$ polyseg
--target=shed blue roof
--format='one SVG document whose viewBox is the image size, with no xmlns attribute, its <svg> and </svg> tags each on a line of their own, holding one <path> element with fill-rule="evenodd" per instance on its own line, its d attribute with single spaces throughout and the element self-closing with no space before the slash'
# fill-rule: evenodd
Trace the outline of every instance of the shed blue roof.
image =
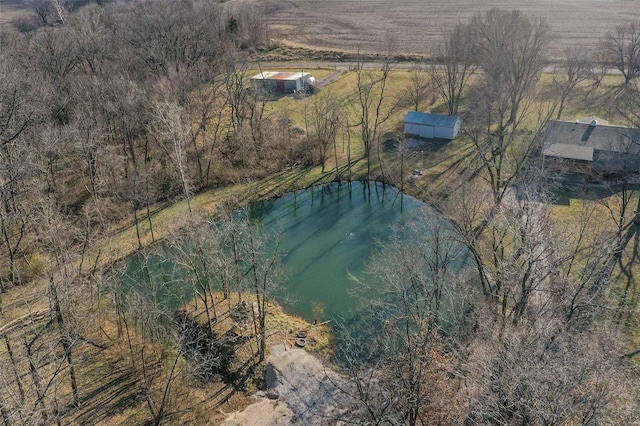
<svg viewBox="0 0 640 426">
<path fill-rule="evenodd" d="M 408 111 L 405 117 L 405 122 L 407 123 L 423 125 L 428 126 L 436 126 L 441 127 L 454 128 L 456 123 L 460 118 L 457 116 L 452 116 L 435 114 L 419 112 L 415 111 Z"/>
</svg>

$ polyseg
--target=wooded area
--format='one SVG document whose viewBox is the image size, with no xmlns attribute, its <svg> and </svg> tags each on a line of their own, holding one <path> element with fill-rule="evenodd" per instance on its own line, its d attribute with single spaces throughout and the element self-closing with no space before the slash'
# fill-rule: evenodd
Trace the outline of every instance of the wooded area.
<svg viewBox="0 0 640 426">
<path fill-rule="evenodd" d="M 378 179 L 405 189 L 407 152 L 398 129 L 397 114 L 408 107 L 420 110 L 428 105 L 464 118 L 460 144 L 450 148 L 450 167 L 443 179 L 411 189 L 446 217 L 438 227 L 425 218 L 383 244 L 371 263 L 371 273 L 386 284 L 384 293 L 374 298 L 365 278 L 359 284 L 370 306 L 370 328 L 343 338 L 335 348 L 334 360 L 354 385 L 340 388 L 346 405 L 339 420 L 363 424 L 635 424 L 640 418 L 638 379 L 638 292 L 636 282 L 640 193 L 637 169 L 606 178 L 596 188 L 607 195 L 585 203 L 573 217 L 557 217 L 550 205 L 565 183 L 563 174 L 546 166 L 540 153 L 548 121 L 565 116 L 571 105 L 581 101 L 633 128 L 640 128 L 640 22 L 615 27 L 594 52 L 567 51 L 561 63 L 550 64 L 545 55 L 554 38 L 544 20 L 515 11 L 492 10 L 476 15 L 443 34 L 428 63 L 416 64 L 404 90 L 392 90 L 393 39 L 378 57 L 379 69 L 367 69 L 359 56 L 348 95 L 339 96 L 329 88 L 309 95 L 297 111 L 270 107 L 278 98 L 247 85 L 250 73 L 263 66 L 251 60 L 269 42 L 263 19 L 254 7 L 206 1 L 101 1 L 71 8 L 71 1 L 31 1 L 32 14 L 0 29 L 0 331 L 0 417 L 5 425 L 97 422 L 117 415 L 114 406 L 145 407 L 120 423 L 177 422 L 189 409 L 189 391 L 217 381 L 235 393 L 261 382 L 268 347 L 271 301 L 283 273 L 277 249 L 278 236 L 253 224 L 232 200 L 210 218 L 199 209 L 198 195 L 209 189 L 231 188 L 287 173 L 319 173 L 324 180 Z M 135 269 L 109 256 L 106 240 L 130 225 L 135 231 Z M 177 229 L 156 236 L 153 216 L 165 207 L 185 203 Z M 113 382 L 96 389 L 90 382 L 113 371 Z M 471 260 L 468 268 L 457 268 L 462 243 Z M 100 394 L 120 387 L 126 397 L 101 400 Z M 190 289 L 191 300 L 168 285 L 179 281 Z M 408 231 L 416 237 L 409 247 L 399 236 Z M 102 418 L 93 417 L 94 404 L 102 406 Z"/>
</svg>

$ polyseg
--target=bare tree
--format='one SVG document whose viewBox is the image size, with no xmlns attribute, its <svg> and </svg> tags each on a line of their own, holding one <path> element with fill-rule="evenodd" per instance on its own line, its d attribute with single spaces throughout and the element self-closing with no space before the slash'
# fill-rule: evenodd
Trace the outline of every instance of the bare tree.
<svg viewBox="0 0 640 426">
<path fill-rule="evenodd" d="M 449 115 L 457 115 L 462 95 L 468 84 L 471 77 L 475 72 L 476 66 L 474 62 L 475 58 L 472 36 L 469 24 L 459 23 L 451 30 L 444 33 L 443 40 L 433 55 L 434 61 L 429 67 L 429 71 L 433 84 L 444 101 Z"/>
<path fill-rule="evenodd" d="M 519 11 L 508 12 L 495 9 L 488 12 L 474 16 L 469 23 L 473 50 L 476 54 L 475 59 L 483 73 L 476 87 L 466 117 L 466 132 L 474 144 L 481 177 L 490 184 L 495 205 L 499 205 L 509 186 L 514 183 L 529 157 L 539 144 L 541 132 L 552 113 L 552 108 L 533 110 L 534 92 L 545 63 L 544 50 L 550 41 L 548 27 L 543 20 L 531 20 Z M 525 118 L 531 119 L 532 114 L 536 124 L 527 136 L 521 131 Z"/>
<path fill-rule="evenodd" d="M 227 13 L 222 16 L 226 19 L 223 25 L 226 37 L 238 48 L 250 46 L 262 46 L 266 41 L 267 29 L 261 12 L 256 8 L 251 5 L 244 5 L 231 10 L 227 8 Z"/>
<path fill-rule="evenodd" d="M 607 34 L 602 43 L 601 47 L 605 59 L 608 65 L 620 71 L 624 79 L 624 86 L 626 86 L 634 79 L 640 75 L 640 23 L 633 22 L 616 27 L 615 32 Z"/>
<path fill-rule="evenodd" d="M 235 61 L 227 65 L 227 75 L 225 79 L 225 84 L 226 104 L 229 109 L 229 123 L 226 133 L 226 148 L 223 153 L 234 165 L 241 166 L 245 166 L 249 163 L 248 158 L 249 154 L 247 128 L 246 119 L 249 114 L 249 98 L 245 84 L 249 65 L 241 61 L 237 64 Z M 239 150 L 240 155 L 240 159 L 235 159 Z"/>
<path fill-rule="evenodd" d="M 59 332 L 63 353 L 69 368 L 69 376 L 73 397 L 73 403 L 74 407 L 79 407 L 79 394 L 76 375 L 76 366 L 74 360 L 74 350 L 75 336 L 79 335 L 79 330 L 72 331 L 69 325 L 69 318 L 71 311 L 67 309 L 63 309 L 57 277 L 62 277 L 63 283 L 69 286 L 74 279 L 74 273 L 70 269 L 71 258 L 69 257 L 72 252 L 71 247 L 75 229 L 68 224 L 55 208 L 53 204 L 43 201 L 40 205 L 39 230 L 38 234 L 43 251 L 48 252 L 51 258 L 55 260 L 55 268 L 51 268 L 48 273 L 50 310 Z M 73 303 L 73 296 L 68 287 L 63 295 L 65 303 Z"/>
<path fill-rule="evenodd" d="M 268 314 L 269 304 L 273 297 L 282 274 L 278 251 L 279 241 L 277 235 L 267 237 L 266 232 L 257 226 L 249 227 L 248 219 L 244 218 L 236 225 L 237 238 L 242 238 L 242 254 L 248 280 L 247 289 L 251 291 L 255 297 L 254 309 L 252 309 L 256 326 L 256 335 L 258 342 L 258 362 L 262 362 L 265 358 L 266 354 L 267 326 L 266 319 Z"/>
<path fill-rule="evenodd" d="M 636 308 L 632 290 L 635 285 L 635 278 L 633 272 L 633 263 L 637 260 L 638 228 L 640 213 L 640 189 L 638 185 L 638 175 L 640 144 L 637 125 L 640 123 L 633 118 L 633 108 L 629 109 L 628 101 L 633 105 L 634 89 L 630 88 L 620 98 L 619 111 L 626 117 L 632 127 L 620 130 L 614 139 L 610 141 L 610 148 L 618 153 L 614 161 L 607 162 L 612 171 L 602 183 L 602 187 L 597 203 L 605 208 L 610 220 L 606 225 L 611 225 L 603 248 L 609 248 L 602 253 L 604 265 L 598 285 L 605 286 L 611 281 L 613 285 L 620 284 L 617 318 L 620 322 L 625 317 L 629 318 L 631 314 Z M 608 161 L 604 156 L 601 161 Z"/>
<path fill-rule="evenodd" d="M 185 369 L 183 354 L 187 344 L 183 345 L 181 331 L 175 319 L 174 311 L 177 306 L 185 302 L 184 294 L 187 290 L 182 284 L 184 277 L 162 250 L 142 250 L 136 262 L 123 268 L 114 270 L 115 275 L 111 282 L 111 288 L 117 308 L 127 350 L 122 352 L 130 362 L 131 373 L 137 380 L 141 396 L 145 402 L 154 425 L 164 421 L 171 406 L 170 394 L 177 379 Z M 172 350 L 168 351 L 158 347 L 160 343 L 171 346 Z M 165 364 L 169 367 L 168 372 L 163 368 Z M 162 270 L 163 265 L 167 265 L 166 270 Z"/>
<path fill-rule="evenodd" d="M 177 83 L 181 80 L 188 83 L 190 76 L 201 76 L 217 61 L 220 29 L 219 24 L 219 9 L 211 4 L 200 4 L 183 1 L 178 8 L 176 3 L 170 1 L 150 2 L 143 1 L 122 8 L 120 18 L 123 22 L 122 29 L 130 55 L 131 65 L 142 80 L 148 75 L 167 78 Z"/>
<path fill-rule="evenodd" d="M 64 24 L 67 13 L 70 8 L 69 0 L 29 0 L 28 3 L 33 11 L 39 19 L 43 25 L 48 25 Z"/>
<path fill-rule="evenodd" d="M 420 111 L 423 104 L 430 98 L 429 104 L 433 104 L 435 97 L 433 90 L 434 83 L 430 77 L 429 73 L 423 66 L 415 65 L 410 71 L 410 81 L 407 88 L 403 92 L 401 96 L 403 100 L 407 102 L 410 107 L 415 111 Z"/>
<path fill-rule="evenodd" d="M 30 74 L 11 58 L 9 50 L 6 55 L 0 53 L 0 253 L 9 261 L 6 267 L 7 275 L 0 274 L 0 293 L 5 292 L 7 284 L 18 285 L 29 277 L 22 277 L 21 269 L 19 264 L 24 255 L 28 254 L 24 250 L 27 237 L 30 231 L 30 218 L 35 208 L 35 196 L 39 188 L 38 171 L 33 159 L 34 155 L 28 144 L 30 135 L 42 118 L 42 109 L 38 97 L 42 97 L 42 93 L 37 86 L 32 85 Z"/>
<path fill-rule="evenodd" d="M 313 165 L 320 161 L 324 173 L 328 153 L 338 134 L 342 112 L 342 107 L 339 100 L 329 91 L 322 91 L 305 102 L 305 114 L 306 134 L 312 156 L 311 160 Z"/>
<path fill-rule="evenodd" d="M 211 174 L 216 152 L 223 128 L 224 102 L 222 95 L 222 88 L 224 84 L 224 80 L 220 78 L 197 90 L 198 96 L 185 107 L 189 117 L 193 117 L 194 121 L 189 140 L 191 154 L 195 158 L 199 186 L 206 186 L 210 184 Z"/>
<path fill-rule="evenodd" d="M 186 143 L 192 131 L 190 125 L 186 121 L 183 109 L 174 103 L 157 103 L 154 108 L 156 127 L 153 133 L 161 148 L 171 160 L 178 174 L 182 186 L 183 194 L 187 202 L 189 213 L 192 213 L 191 199 L 193 194 L 191 179 L 186 157 Z"/>
<path fill-rule="evenodd" d="M 452 284 L 460 279 L 457 273 L 455 264 L 460 261 L 464 252 L 455 241 L 453 232 L 443 223 L 434 223 L 427 229 L 416 226 L 409 231 L 413 235 L 421 235 L 420 242 L 409 246 L 399 239 L 394 240 L 390 246 L 382 248 L 380 255 L 389 258 L 373 266 L 375 276 L 384 281 L 386 291 L 382 300 L 381 319 L 385 327 L 382 339 L 384 351 L 389 358 L 384 375 L 388 395 L 395 395 L 388 409 L 397 411 L 397 416 L 410 425 L 455 421 L 455 410 L 447 411 L 432 408 L 440 406 L 442 395 L 451 395 L 453 390 L 443 377 L 448 369 L 447 364 L 442 355 L 444 349 L 440 334 L 442 330 L 452 331 L 457 317 L 463 311 L 465 296 Z"/>
<path fill-rule="evenodd" d="M 68 6 L 68 2 L 64 0 L 50 0 L 51 5 L 53 10 L 54 10 L 56 15 L 59 22 L 64 25 L 65 23 Z"/>
<path fill-rule="evenodd" d="M 612 330 L 605 327 L 591 329 L 580 333 L 568 332 L 553 319 L 542 318 L 526 327 L 510 328 L 497 333 L 492 324 L 482 324 L 479 334 L 470 347 L 467 369 L 459 372 L 465 377 L 465 389 L 469 391 L 469 423 L 506 424 L 533 424 L 537 425 L 566 423 L 586 425 L 596 423 L 608 423 L 627 424 L 638 415 L 636 398 L 621 378 L 629 373 L 629 366 L 617 355 L 611 340 Z M 567 356 L 572 362 L 566 362 Z"/>
<path fill-rule="evenodd" d="M 113 60 L 110 46 L 116 43 L 113 36 L 111 17 L 101 6 L 90 4 L 79 9 L 77 13 L 73 13 L 69 18 L 68 24 L 70 27 L 71 36 L 76 47 L 76 51 L 81 65 L 89 74 L 98 75 L 104 75 L 108 68 L 109 63 Z"/>
<path fill-rule="evenodd" d="M 345 363 L 355 387 L 342 389 L 356 404 L 355 416 L 365 419 L 367 424 L 445 424 L 461 421 L 462 406 L 456 398 L 455 383 L 446 377 L 451 370 L 450 360 L 444 355 L 446 342 L 444 336 L 457 334 L 458 323 L 469 302 L 464 286 L 455 284 L 464 280 L 460 265 L 466 255 L 462 245 L 457 242 L 454 230 L 444 222 L 432 221 L 431 212 L 425 211 L 414 224 L 397 230 L 389 243 L 381 243 L 370 265 L 369 272 L 377 284 L 371 285 L 365 280 L 358 280 L 358 287 L 370 308 L 361 314 L 368 320 L 356 321 L 355 331 L 343 335 L 344 330 L 339 330 L 340 342 L 337 358 Z M 411 244 L 407 244 L 406 235 L 412 235 Z"/>
<path fill-rule="evenodd" d="M 354 103 L 359 121 L 352 126 L 359 128 L 364 150 L 364 157 L 367 162 L 367 180 L 370 180 L 371 168 L 371 153 L 373 147 L 379 144 L 384 124 L 390 117 L 395 109 L 396 103 L 389 104 L 388 94 L 386 90 L 387 81 L 391 67 L 391 45 L 389 45 L 380 70 L 369 71 L 364 69 L 364 63 L 361 59 L 355 64 L 356 82 L 355 101 Z"/>
<path fill-rule="evenodd" d="M 557 110 L 556 119 L 560 120 L 564 109 L 566 101 L 579 85 L 590 78 L 590 74 L 593 63 L 584 53 L 576 49 L 567 49 L 564 53 L 564 57 L 562 63 L 559 68 L 555 69 L 553 73 L 553 90 L 559 98 L 559 104 Z"/>
<path fill-rule="evenodd" d="M 217 267 L 219 261 L 227 260 L 225 254 L 220 249 L 221 245 L 217 233 L 213 230 L 213 226 L 210 222 L 203 220 L 196 220 L 180 234 L 171 238 L 175 252 L 168 257 L 178 266 L 179 270 L 178 274 L 184 276 L 184 281 L 190 283 L 195 296 L 196 308 L 198 301 L 202 301 L 209 329 L 213 331 L 213 326 L 218 320 L 215 292 L 225 288 L 224 283 L 228 282 L 229 278 L 223 275 Z M 221 280 L 224 285 L 218 285 Z M 223 269 L 225 273 L 229 269 Z"/>
<path fill-rule="evenodd" d="M 533 197 L 512 197 L 512 185 L 530 182 L 536 174 L 526 174 L 538 169 L 529 165 L 533 154 L 541 143 L 542 130 L 553 113 L 553 105 L 534 106 L 538 80 L 544 65 L 543 51 L 548 42 L 548 28 L 542 20 L 531 20 L 518 11 L 509 12 L 495 9 L 485 13 L 475 15 L 468 24 L 474 60 L 482 71 L 469 95 L 470 102 L 465 115 L 465 134 L 470 138 L 474 151 L 468 161 L 467 180 L 455 196 L 449 196 L 442 210 L 450 216 L 470 252 L 478 273 L 478 280 L 485 295 L 501 306 L 497 309 L 504 319 L 520 320 L 530 299 L 530 294 L 544 282 L 549 272 L 547 261 L 552 253 L 551 246 L 545 245 L 539 232 L 548 221 L 543 210 L 538 208 Z M 448 203 L 463 204 L 455 207 Z M 529 121 L 525 130 L 525 120 Z"/>
</svg>

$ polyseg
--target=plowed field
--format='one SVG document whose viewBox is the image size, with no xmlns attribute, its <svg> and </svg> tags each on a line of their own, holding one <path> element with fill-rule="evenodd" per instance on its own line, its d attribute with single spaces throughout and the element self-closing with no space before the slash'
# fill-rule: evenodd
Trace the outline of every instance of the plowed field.
<svg viewBox="0 0 640 426">
<path fill-rule="evenodd" d="M 586 49 L 593 49 L 607 32 L 624 22 L 640 20 L 640 0 L 429 0 L 238 0 L 257 5 L 267 19 L 269 37 L 286 41 L 294 45 L 320 48 L 374 53 L 384 51 L 386 40 L 394 39 L 394 50 L 398 53 L 427 54 L 443 32 L 460 20 L 465 20 L 474 14 L 496 7 L 507 9 L 519 9 L 530 15 L 545 17 L 554 33 L 555 42 L 551 48 L 556 54 L 568 46 L 575 46 Z"/>
</svg>

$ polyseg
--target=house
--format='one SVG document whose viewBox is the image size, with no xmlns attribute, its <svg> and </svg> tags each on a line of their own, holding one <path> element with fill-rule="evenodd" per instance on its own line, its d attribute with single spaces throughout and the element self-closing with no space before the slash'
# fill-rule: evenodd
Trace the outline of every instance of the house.
<svg viewBox="0 0 640 426">
<path fill-rule="evenodd" d="M 408 111 L 405 117 L 404 124 L 404 133 L 430 139 L 437 138 L 452 140 L 456 137 L 460 129 L 461 119 L 457 116 L 452 116 L 435 114 L 412 111 Z"/>
<path fill-rule="evenodd" d="M 313 83 L 314 79 L 309 73 L 301 72 L 270 72 L 262 72 L 250 78 L 253 87 L 257 89 L 262 88 L 273 92 L 284 93 L 292 93 L 297 92 Z"/>
<path fill-rule="evenodd" d="M 547 125 L 544 135 L 543 153 L 546 163 L 554 167 L 599 176 L 640 171 L 640 129 L 604 124 L 595 117 L 590 117 L 589 120 L 578 120 L 574 122 L 551 120 Z"/>
</svg>

